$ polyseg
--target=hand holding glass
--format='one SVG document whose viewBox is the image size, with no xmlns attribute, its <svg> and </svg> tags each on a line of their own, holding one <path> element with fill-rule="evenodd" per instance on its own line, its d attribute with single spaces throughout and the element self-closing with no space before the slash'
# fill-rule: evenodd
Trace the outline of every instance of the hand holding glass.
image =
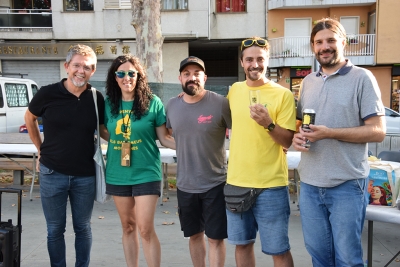
<svg viewBox="0 0 400 267">
<path fill-rule="evenodd" d="M 251 90 L 249 91 L 249 95 L 250 105 L 252 105 L 259 104 L 260 102 L 260 90 Z"/>
</svg>

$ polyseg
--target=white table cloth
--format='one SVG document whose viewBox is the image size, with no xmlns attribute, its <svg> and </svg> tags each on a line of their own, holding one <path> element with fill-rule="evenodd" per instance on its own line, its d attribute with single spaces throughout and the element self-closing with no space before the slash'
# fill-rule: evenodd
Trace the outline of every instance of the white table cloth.
<svg viewBox="0 0 400 267">
<path fill-rule="evenodd" d="M 33 158 L 33 166 L 37 165 L 35 163 L 37 151 L 36 147 L 32 144 L 0 144 L 0 154 L 32 154 Z M 176 154 L 175 150 L 163 148 L 160 148 L 160 157 L 163 164 L 163 174 L 165 181 L 167 178 L 167 164 L 174 163 L 175 161 Z M 32 200 L 32 194 L 34 182 L 34 178 L 32 180 L 30 192 L 30 200 Z M 36 177 L 36 170 L 37 169 L 33 168 L 32 173 L 32 177 Z M 102 149 L 102 154 L 105 155 L 106 153 L 106 149 Z M 19 162 L 15 158 L 14 161 Z"/>
</svg>

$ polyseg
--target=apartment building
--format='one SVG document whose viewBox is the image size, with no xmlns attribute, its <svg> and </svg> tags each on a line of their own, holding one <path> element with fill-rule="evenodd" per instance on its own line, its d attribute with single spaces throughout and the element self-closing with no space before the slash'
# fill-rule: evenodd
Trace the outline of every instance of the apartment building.
<svg viewBox="0 0 400 267">
<path fill-rule="evenodd" d="M 267 37 L 271 44 L 271 53 L 269 77 L 293 91 L 296 97 L 301 80 L 317 66 L 310 47 L 309 38 L 314 22 L 326 16 L 338 19 L 345 27 L 348 34 L 346 56 L 355 64 L 371 70 L 377 76 L 385 106 L 398 110 L 400 86 L 400 53 L 396 52 L 399 41 L 400 18 L 397 13 L 400 8 L 400 1 L 396 0 L 161 0 L 161 23 L 164 40 L 163 49 L 163 83 L 159 92 L 164 102 L 181 89 L 177 85 L 178 68 L 180 60 L 190 55 L 198 56 L 205 61 L 208 76 L 207 85 L 213 90 L 225 95 L 230 85 L 235 81 L 244 80 L 245 76 L 239 62 L 241 40 L 253 36 Z M 90 82 L 103 91 L 106 73 L 111 61 L 119 55 L 129 52 L 135 54 L 136 50 L 135 31 L 131 24 L 132 16 L 130 0 L 0 0 L 0 71 L 4 73 L 15 73 L 28 74 L 27 78 L 33 79 L 41 86 L 58 81 L 65 76 L 63 64 L 69 47 L 74 44 L 79 43 L 90 45 L 96 52 L 98 59 L 97 70 Z"/>
<path fill-rule="evenodd" d="M 336 18 L 342 23 L 347 33 L 347 45 L 345 54 L 354 64 L 371 70 L 376 77 L 382 93 L 382 98 L 385 106 L 390 107 L 397 111 L 399 110 L 400 84 L 400 54 L 397 48 L 400 41 L 400 35 L 398 30 L 400 26 L 400 18 L 398 14 L 400 7 L 400 1 L 396 0 L 268 0 L 268 25 L 267 34 L 271 47 L 270 74 L 272 78 L 282 85 L 291 89 L 296 98 L 300 83 L 305 76 L 318 66 L 311 51 L 309 38 L 312 28 L 316 21 L 324 17 Z"/>
<path fill-rule="evenodd" d="M 97 70 L 91 80 L 92 84 L 101 89 L 106 78 L 106 73 L 111 61 L 119 55 L 130 52 L 136 54 L 135 30 L 131 24 L 132 16 L 130 0 L 0 0 L 0 70 L 4 73 L 17 73 L 28 74 L 28 78 L 35 80 L 40 86 L 59 81 L 65 74 L 63 65 L 68 48 L 73 44 L 80 43 L 90 45 L 96 53 L 98 58 Z M 239 63 L 239 53 L 241 40 L 250 36 L 266 36 L 266 0 L 161 0 L 161 21 L 164 40 L 163 47 L 163 84 L 178 84 L 179 64 L 182 59 L 190 55 L 198 56 L 205 61 L 208 78 L 207 85 L 217 87 L 220 93 L 225 94 L 232 83 L 245 78 Z M 164 102 L 169 95 L 164 92 Z"/>
</svg>

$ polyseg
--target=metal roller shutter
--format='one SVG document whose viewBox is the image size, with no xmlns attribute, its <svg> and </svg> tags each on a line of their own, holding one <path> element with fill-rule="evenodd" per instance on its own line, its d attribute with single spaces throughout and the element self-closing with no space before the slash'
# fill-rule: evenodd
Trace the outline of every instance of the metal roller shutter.
<svg viewBox="0 0 400 267">
<path fill-rule="evenodd" d="M 105 97 L 105 82 L 107 77 L 107 73 L 110 66 L 111 66 L 112 60 L 105 60 L 103 61 L 98 61 L 96 66 L 96 70 L 90 80 L 91 85 L 95 87 L 98 90 L 102 92 Z"/>
<path fill-rule="evenodd" d="M 59 61 L 14 61 L 2 60 L 2 67 L 3 73 L 16 73 L 29 74 L 23 78 L 31 79 L 36 82 L 38 85 L 40 87 L 60 81 L 60 65 Z"/>
</svg>

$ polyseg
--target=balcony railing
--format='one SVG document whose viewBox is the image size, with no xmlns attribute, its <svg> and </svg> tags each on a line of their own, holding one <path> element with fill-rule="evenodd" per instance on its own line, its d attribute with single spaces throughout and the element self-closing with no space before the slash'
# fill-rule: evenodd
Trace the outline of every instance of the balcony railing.
<svg viewBox="0 0 400 267">
<path fill-rule="evenodd" d="M 310 47 L 310 37 L 298 36 L 300 37 L 285 37 L 269 39 L 270 47 L 270 58 L 280 58 L 303 57 L 311 57 L 314 55 Z M 373 56 L 375 53 L 375 34 L 361 34 L 359 35 L 352 35 L 347 37 L 347 44 L 345 50 L 345 56 Z"/>
<path fill-rule="evenodd" d="M 375 0 L 356 0 L 358 1 L 352 0 L 268 0 L 268 10 L 280 8 L 307 7 L 305 8 L 322 7 L 340 6 L 346 5 L 350 5 L 354 6 L 356 3 L 356 5 L 367 4 L 372 4 L 378 2 Z"/>
<path fill-rule="evenodd" d="M 0 28 L 52 28 L 52 11 L 49 9 L 0 9 Z"/>
<path fill-rule="evenodd" d="M 373 56 L 375 53 L 375 34 L 364 34 L 362 35 L 348 35 L 347 40 L 347 44 L 345 52 L 345 56 Z"/>
</svg>

